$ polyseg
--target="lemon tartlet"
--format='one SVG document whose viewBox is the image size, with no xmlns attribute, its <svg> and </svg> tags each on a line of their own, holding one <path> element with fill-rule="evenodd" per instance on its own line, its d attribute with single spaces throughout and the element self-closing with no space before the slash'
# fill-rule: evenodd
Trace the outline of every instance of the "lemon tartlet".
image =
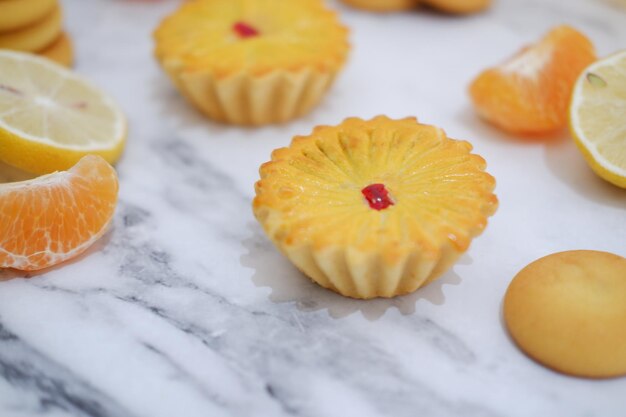
<svg viewBox="0 0 626 417">
<path fill-rule="evenodd" d="M 472 238 L 480 234 L 487 224 L 487 218 L 495 212 L 499 201 L 494 194 L 495 179 L 484 171 L 486 164 L 483 158 L 471 153 L 472 147 L 469 143 L 448 138 L 443 130 L 433 126 L 418 123 L 415 118 L 395 120 L 380 116 L 369 121 L 349 117 L 341 125 L 316 127 L 311 135 L 294 138 L 289 147 L 275 150 L 270 161 L 261 166 L 253 207 L 254 214 L 271 240 L 301 271 L 321 286 L 353 298 L 391 297 L 412 292 L 443 274 L 469 246 Z"/>
<path fill-rule="evenodd" d="M 155 55 L 164 69 L 184 96 L 210 118 L 222 122 L 241 125 L 260 125 L 284 122 L 305 114 L 313 109 L 320 101 L 345 63 L 349 49 L 347 28 L 340 23 L 335 12 L 326 8 L 322 0 L 203 0 L 184 3 L 174 14 L 164 19 L 154 34 L 156 44 Z"/>
</svg>

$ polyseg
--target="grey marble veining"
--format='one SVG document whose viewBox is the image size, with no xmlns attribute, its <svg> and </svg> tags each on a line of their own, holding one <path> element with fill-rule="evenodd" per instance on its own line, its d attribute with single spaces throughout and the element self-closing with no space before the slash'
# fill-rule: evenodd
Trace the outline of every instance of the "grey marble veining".
<svg viewBox="0 0 626 417">
<path fill-rule="evenodd" d="M 38 273 L 0 272 L 0 417 L 124 417 L 317 416 L 330 417 L 409 416 L 520 417 L 524 416 L 617 417 L 626 416 L 626 379 L 594 381 L 561 376 L 529 360 L 510 342 L 501 320 L 501 300 L 511 278 L 526 264 L 549 253 L 569 249 L 598 249 L 626 255 L 626 194 L 593 176 L 565 132 L 544 143 L 522 143 L 482 123 L 472 112 L 465 92 L 470 79 L 485 67 L 498 62 L 558 23 L 574 24 L 592 38 L 602 56 L 626 46 L 626 12 L 611 2 L 596 0 L 499 0 L 488 13 L 459 19 L 425 11 L 385 16 L 357 12 L 332 1 L 352 30 L 353 51 L 348 67 L 319 109 L 300 120 L 282 126 L 242 129 L 214 124 L 202 117 L 180 97 L 152 59 L 150 34 L 161 18 L 175 8 L 178 1 L 65 0 L 66 24 L 77 45 L 77 70 L 116 98 L 129 116 L 130 132 L 126 152 L 117 167 L 120 178 L 120 200 L 113 226 L 104 238 L 78 260 Z M 272 149 L 288 144 L 293 135 L 308 133 L 316 125 L 337 123 L 347 116 L 369 117 L 383 113 L 396 117 L 411 115 L 445 128 L 451 136 L 471 140 L 498 181 L 499 211 L 459 263 L 439 280 L 414 294 L 390 300 L 361 301 L 343 298 L 311 283 L 275 250 L 253 218 L 250 207 L 259 164 L 267 160 Z M 2 171 L 4 181 L 21 179 L 21 173 Z"/>
</svg>

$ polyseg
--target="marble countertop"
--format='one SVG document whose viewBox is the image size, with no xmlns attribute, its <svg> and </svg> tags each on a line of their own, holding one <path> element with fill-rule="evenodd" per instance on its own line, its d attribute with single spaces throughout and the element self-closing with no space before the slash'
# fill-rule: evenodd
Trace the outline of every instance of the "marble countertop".
<svg viewBox="0 0 626 417">
<path fill-rule="evenodd" d="M 542 142 L 526 142 L 504 135 L 474 117 L 465 91 L 470 80 L 484 67 L 498 62 L 554 25 L 567 22 L 587 33 L 603 56 L 626 46 L 626 10 L 600 0 L 498 0 L 486 14 L 460 18 L 422 12 L 383 16 L 354 11 L 333 2 L 351 28 L 354 48 L 349 65 L 321 106 L 309 116 L 289 124 L 251 130 L 218 125 L 204 119 L 180 97 L 153 60 L 150 34 L 160 19 L 176 7 L 177 1 L 65 0 L 66 24 L 77 45 L 77 70 L 115 97 L 129 116 L 130 134 L 125 154 L 117 166 L 121 182 L 120 201 L 112 230 L 92 250 L 73 262 L 38 274 L 0 273 L 0 417 L 61 416 L 122 417 L 320 416 L 325 417 L 415 416 L 514 417 L 522 416 L 619 417 L 626 416 L 626 378 L 598 381 L 568 377 L 553 372 L 528 359 L 510 342 L 501 319 L 501 300 L 511 278 L 526 264 L 549 253 L 571 249 L 596 249 L 626 255 L 626 193 L 593 176 L 565 132 Z M 450 136 L 471 141 L 498 181 L 499 211 L 459 263 L 439 280 L 416 293 L 391 300 L 360 301 L 343 298 L 312 284 L 275 250 L 253 218 L 250 207 L 258 166 L 269 158 L 271 149 L 286 145 L 295 134 L 306 134 L 317 124 L 334 124 L 349 116 L 369 117 L 380 114 L 396 117 L 415 115 L 422 121 L 444 127 Z"/>
</svg>

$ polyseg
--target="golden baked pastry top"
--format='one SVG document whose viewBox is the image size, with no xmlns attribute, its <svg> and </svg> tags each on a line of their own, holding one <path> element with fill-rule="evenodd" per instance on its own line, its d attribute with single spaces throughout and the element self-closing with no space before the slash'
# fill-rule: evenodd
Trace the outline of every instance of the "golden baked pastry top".
<svg viewBox="0 0 626 417">
<path fill-rule="evenodd" d="M 347 36 L 349 30 L 339 22 L 336 13 L 326 8 L 322 0 L 204 0 L 185 3 L 177 12 L 164 19 L 155 32 L 157 58 L 167 65 L 181 66 L 187 72 L 209 71 L 216 77 L 225 77 L 242 72 L 260 76 L 277 69 L 292 71 L 310 68 L 326 71 L 335 71 L 342 67 L 346 59 L 349 47 Z"/>
<path fill-rule="evenodd" d="M 361 252 L 379 251 L 389 263 L 394 263 L 418 248 L 422 256 L 428 255 L 432 258 L 439 256 L 442 246 L 449 244 L 457 251 L 466 251 L 472 238 L 480 233 L 486 225 L 487 219 L 497 209 L 497 199 L 493 192 L 496 180 L 484 171 L 486 164 L 482 157 L 471 153 L 472 147 L 468 142 L 449 139 L 443 130 L 433 126 L 418 123 L 414 118 L 394 120 L 381 116 L 368 121 L 352 117 L 336 127 L 317 127 L 310 136 L 295 137 L 290 147 L 275 150 L 270 161 L 260 168 L 261 179 L 256 185 L 255 213 L 272 239 L 279 245 L 312 245 L 314 250 L 334 246 L 348 246 Z M 383 185 L 393 203 L 383 209 L 373 209 L 365 196 L 367 187 L 376 184 Z"/>
</svg>

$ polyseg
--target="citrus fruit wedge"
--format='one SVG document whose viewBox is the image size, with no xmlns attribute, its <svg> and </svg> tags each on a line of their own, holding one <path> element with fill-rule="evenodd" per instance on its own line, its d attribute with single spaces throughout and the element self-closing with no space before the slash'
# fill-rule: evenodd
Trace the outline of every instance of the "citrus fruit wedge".
<svg viewBox="0 0 626 417">
<path fill-rule="evenodd" d="M 113 216 L 117 201 L 118 183 L 116 172 L 105 160 L 98 156 L 90 155 L 81 159 L 74 167 L 67 171 L 57 172 L 26 181 L 13 183 L 0 184 L 0 268 L 10 268 L 29 271 L 50 267 L 75 257 L 87 249 L 103 235 Z"/>
<path fill-rule="evenodd" d="M 587 37 L 572 27 L 562 25 L 552 29 L 538 42 L 525 48 L 506 62 L 482 72 L 470 85 L 470 95 L 476 111 L 483 119 L 508 132 L 526 135 L 541 135 L 564 128 L 567 124 L 567 110 L 574 83 L 584 68 L 594 62 L 596 58 L 593 45 Z"/>
<path fill-rule="evenodd" d="M 596 62 L 585 69 L 578 79 L 575 85 L 570 106 L 570 129 L 577 145 L 580 149 L 591 168 L 602 178 L 622 188 L 626 188 L 626 50 Z"/>
<path fill-rule="evenodd" d="M 0 50 L 0 161 L 35 174 L 42 174 L 69 169 L 87 154 L 98 154 L 112 164 L 118 159 L 123 149 L 126 135 L 126 122 L 123 114 L 109 97 L 65 68 L 48 60 L 31 54 Z"/>
</svg>

